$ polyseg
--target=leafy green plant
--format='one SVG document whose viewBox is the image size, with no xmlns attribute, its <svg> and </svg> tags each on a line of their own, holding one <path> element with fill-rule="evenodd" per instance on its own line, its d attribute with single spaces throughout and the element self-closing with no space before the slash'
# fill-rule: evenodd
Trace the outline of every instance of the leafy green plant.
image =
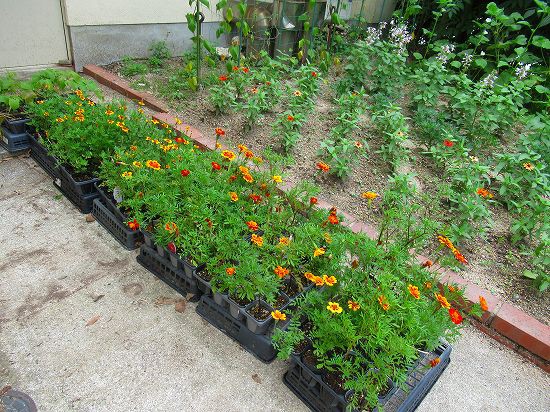
<svg viewBox="0 0 550 412">
<path fill-rule="evenodd" d="M 142 63 L 136 61 L 130 57 L 127 56 L 122 59 L 122 65 L 120 69 L 121 74 L 126 77 L 131 77 L 148 73 L 148 68 L 146 64 Z"/>
<path fill-rule="evenodd" d="M 157 41 L 152 43 L 149 49 L 150 53 L 149 60 L 148 59 L 149 64 L 152 68 L 159 69 L 164 65 L 165 61 L 171 58 L 172 54 L 165 41 Z"/>
</svg>

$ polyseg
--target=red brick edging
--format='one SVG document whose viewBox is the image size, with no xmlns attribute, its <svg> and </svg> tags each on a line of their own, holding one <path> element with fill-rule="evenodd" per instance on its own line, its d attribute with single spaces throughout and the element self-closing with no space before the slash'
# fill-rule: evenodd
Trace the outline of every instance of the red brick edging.
<svg viewBox="0 0 550 412">
<path fill-rule="evenodd" d="M 488 291 L 461 277 L 455 272 L 441 268 L 434 268 L 441 274 L 441 284 L 454 284 L 465 288 L 465 301 L 460 304 L 464 308 L 479 302 L 479 296 L 483 296 L 487 300 L 488 309 L 481 318 L 471 318 L 472 324 L 487 335 L 520 354 L 550 374 L 550 327 L 542 323 L 533 317 L 496 297 Z M 148 93 L 133 90 L 125 80 L 97 66 L 90 65 L 84 67 L 84 73 L 89 75 L 101 83 L 132 99 L 142 100 L 146 106 L 159 112 L 152 117 L 171 126 L 180 134 L 184 134 L 195 141 L 198 146 L 205 150 L 215 150 L 215 137 L 211 136 L 205 136 L 197 129 L 176 120 L 161 103 Z M 345 212 L 340 211 L 345 217 L 343 224 L 356 233 L 362 232 L 375 239 L 378 233 L 374 227 Z M 333 205 L 319 198 L 317 206 L 329 210 Z M 417 259 L 421 264 L 428 259 L 417 255 Z M 286 190 L 291 188 L 291 184 L 284 184 L 281 189 Z"/>
</svg>

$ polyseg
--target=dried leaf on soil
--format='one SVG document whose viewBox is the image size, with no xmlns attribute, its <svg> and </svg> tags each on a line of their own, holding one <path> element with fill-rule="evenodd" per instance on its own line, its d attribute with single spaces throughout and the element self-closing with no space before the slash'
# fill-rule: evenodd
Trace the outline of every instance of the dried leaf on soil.
<svg viewBox="0 0 550 412">
<path fill-rule="evenodd" d="M 86 326 L 90 326 L 94 324 L 100 319 L 100 315 L 97 315 L 95 316 L 90 319 L 89 320 L 86 324 Z"/>
<path fill-rule="evenodd" d="M 87 214 L 85 218 L 86 222 L 90 223 L 95 221 L 95 219 L 91 214 Z"/>
<path fill-rule="evenodd" d="M 174 307 L 176 312 L 183 313 L 185 310 L 187 301 L 184 299 L 180 299 L 176 301 Z"/>
<path fill-rule="evenodd" d="M 176 303 L 176 299 L 167 297 L 159 297 L 155 300 L 154 304 L 157 306 L 164 305 L 169 305 L 174 304 Z"/>
<path fill-rule="evenodd" d="M 258 374 L 254 374 L 253 373 L 252 378 L 255 382 L 260 384 L 262 383 L 261 379 Z"/>
</svg>

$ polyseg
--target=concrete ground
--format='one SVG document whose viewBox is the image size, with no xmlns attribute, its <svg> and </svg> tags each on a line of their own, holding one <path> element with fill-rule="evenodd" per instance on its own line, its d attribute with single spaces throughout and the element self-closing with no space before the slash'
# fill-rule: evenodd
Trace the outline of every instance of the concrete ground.
<svg viewBox="0 0 550 412">
<path fill-rule="evenodd" d="M 281 379 L 287 364 L 277 361 L 268 365 L 261 363 L 197 315 L 194 303 L 173 303 L 181 297 L 135 262 L 136 252 L 125 251 L 97 222 L 88 222 L 53 186 L 49 177 L 28 157 L 0 159 L 0 388 L 7 384 L 29 394 L 36 402 L 39 411 L 304 411 L 306 407 L 284 386 Z M 538 368 L 471 327 L 466 327 L 460 340 L 455 344 L 451 363 L 418 410 L 424 412 L 449 411 L 550 411 L 550 377 Z"/>
</svg>

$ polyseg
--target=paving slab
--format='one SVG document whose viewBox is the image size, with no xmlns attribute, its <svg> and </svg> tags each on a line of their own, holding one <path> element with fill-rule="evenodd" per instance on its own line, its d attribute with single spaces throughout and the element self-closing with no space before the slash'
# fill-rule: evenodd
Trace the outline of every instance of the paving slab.
<svg viewBox="0 0 550 412">
<path fill-rule="evenodd" d="M 175 300 L 183 298 L 135 262 L 136 252 L 127 252 L 96 222 L 89 223 L 53 186 L 49 177 L 29 158 L 20 157 L 0 161 L 0 386 L 9 385 L 30 395 L 41 411 L 307 411 L 306 407 L 284 386 L 281 378 L 288 365 L 280 360 L 268 365 L 259 361 L 197 315 L 194 303 L 187 302 L 183 312 L 175 310 Z M 550 411 L 550 378 L 543 371 L 472 327 L 466 327 L 460 340 L 455 344 L 450 365 L 418 410 L 422 412 L 449 411 Z"/>
</svg>

